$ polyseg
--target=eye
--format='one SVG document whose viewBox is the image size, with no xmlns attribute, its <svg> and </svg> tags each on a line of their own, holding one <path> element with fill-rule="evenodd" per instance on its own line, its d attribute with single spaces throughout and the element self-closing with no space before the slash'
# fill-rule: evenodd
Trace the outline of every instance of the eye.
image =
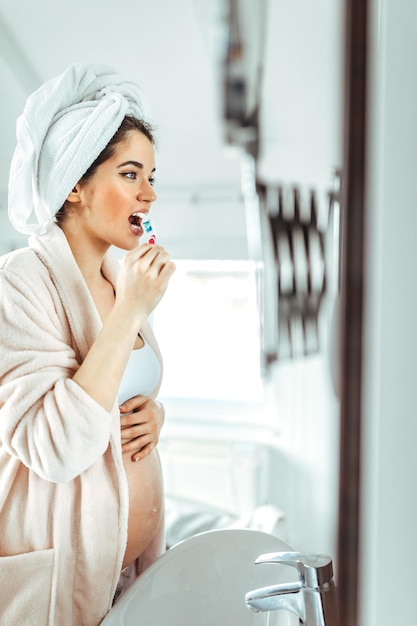
<svg viewBox="0 0 417 626">
<path fill-rule="evenodd" d="M 135 171 L 130 171 L 128 172 L 123 172 L 121 175 L 126 178 L 130 180 L 136 180 L 137 178 L 137 172 Z"/>
<path fill-rule="evenodd" d="M 152 177 L 148 179 L 151 186 L 154 186 L 155 184 L 155 177 Z"/>
</svg>

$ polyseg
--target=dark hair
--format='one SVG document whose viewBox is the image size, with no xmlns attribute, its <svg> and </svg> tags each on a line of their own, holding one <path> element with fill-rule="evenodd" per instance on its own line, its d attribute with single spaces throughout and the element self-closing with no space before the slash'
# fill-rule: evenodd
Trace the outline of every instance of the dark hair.
<svg viewBox="0 0 417 626">
<path fill-rule="evenodd" d="M 126 135 L 132 131 L 138 131 L 145 135 L 154 146 L 155 144 L 154 129 L 149 123 L 129 115 L 124 117 L 122 122 L 118 129 L 104 149 L 90 166 L 80 179 L 80 183 L 86 182 L 92 178 L 98 167 L 109 159 L 114 155 L 117 145 L 121 143 L 126 139 Z M 61 224 L 66 215 L 67 201 L 57 212 L 55 216 L 57 222 Z"/>
</svg>

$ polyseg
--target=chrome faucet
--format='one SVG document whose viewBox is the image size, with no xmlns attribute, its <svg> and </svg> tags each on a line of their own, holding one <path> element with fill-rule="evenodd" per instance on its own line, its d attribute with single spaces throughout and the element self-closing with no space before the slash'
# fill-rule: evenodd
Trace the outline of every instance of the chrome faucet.
<svg viewBox="0 0 417 626">
<path fill-rule="evenodd" d="M 308 626 L 339 626 L 336 592 L 333 576 L 333 568 L 331 558 L 325 555 L 294 552 L 280 552 L 260 555 L 254 563 L 259 564 L 271 563 L 288 565 L 296 568 L 299 576 L 299 581 L 286 584 L 279 584 L 261 588 L 248 592 L 245 597 L 247 607 L 256 612 L 263 611 L 286 610 L 296 614 L 299 618 L 301 624 Z"/>
</svg>

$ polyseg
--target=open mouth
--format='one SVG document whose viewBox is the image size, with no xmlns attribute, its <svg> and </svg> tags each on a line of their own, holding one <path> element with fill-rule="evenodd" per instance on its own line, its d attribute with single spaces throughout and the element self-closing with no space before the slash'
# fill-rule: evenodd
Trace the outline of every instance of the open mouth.
<svg viewBox="0 0 417 626">
<path fill-rule="evenodd" d="M 140 235 L 143 233 L 142 222 L 143 215 L 139 213 L 133 213 L 133 214 L 129 216 L 129 222 L 131 226 L 133 231 Z"/>
</svg>

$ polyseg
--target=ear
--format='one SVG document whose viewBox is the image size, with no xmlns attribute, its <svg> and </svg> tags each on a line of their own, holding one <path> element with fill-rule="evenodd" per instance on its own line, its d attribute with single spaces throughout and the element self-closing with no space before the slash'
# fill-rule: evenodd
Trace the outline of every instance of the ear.
<svg viewBox="0 0 417 626">
<path fill-rule="evenodd" d="M 76 203 L 80 202 L 81 198 L 80 197 L 80 186 L 81 185 L 77 184 L 68 195 L 66 199 L 68 202 L 72 203 Z"/>
</svg>

